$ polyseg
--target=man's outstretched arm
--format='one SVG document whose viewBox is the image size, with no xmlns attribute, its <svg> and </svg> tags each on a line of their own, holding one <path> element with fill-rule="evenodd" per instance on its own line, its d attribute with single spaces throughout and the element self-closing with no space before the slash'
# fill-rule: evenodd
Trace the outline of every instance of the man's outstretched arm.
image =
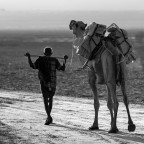
<svg viewBox="0 0 144 144">
<path fill-rule="evenodd" d="M 63 64 L 60 68 L 59 70 L 65 71 L 66 65 L 65 67 L 65 63 L 63 63 Z"/>
<path fill-rule="evenodd" d="M 33 70 L 35 67 L 31 59 L 31 57 L 30 52 L 29 54 L 28 52 L 24 55 L 28 57 L 28 62 L 31 68 L 32 66 Z"/>
<path fill-rule="evenodd" d="M 57 62 L 56 65 L 57 70 L 61 71 L 59 70 L 65 71 L 66 65 L 65 67 L 65 63 L 64 62 L 62 66 L 58 60 L 55 61 Z"/>
</svg>

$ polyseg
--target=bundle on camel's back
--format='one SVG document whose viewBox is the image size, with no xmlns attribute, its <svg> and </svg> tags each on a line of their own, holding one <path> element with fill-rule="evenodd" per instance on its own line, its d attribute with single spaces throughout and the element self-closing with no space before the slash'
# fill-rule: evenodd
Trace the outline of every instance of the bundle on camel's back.
<svg viewBox="0 0 144 144">
<path fill-rule="evenodd" d="M 112 25 L 108 28 L 104 25 L 93 23 L 88 26 L 84 23 L 82 21 L 78 21 L 72 20 L 70 23 L 69 27 L 73 32 L 76 38 L 75 39 L 73 44 L 77 49 L 77 53 L 84 57 L 88 61 L 83 65 L 85 66 L 83 67 L 88 66 L 88 73 L 89 83 L 94 95 L 94 102 L 95 116 L 94 121 L 92 125 L 89 129 L 90 130 L 97 130 L 99 129 L 98 122 L 98 111 L 100 106 L 96 83 L 99 84 L 105 84 L 107 87 L 108 94 L 108 98 L 107 105 L 110 112 L 111 118 L 111 127 L 109 131 L 111 133 L 116 133 L 118 132 L 117 123 L 117 115 L 119 103 L 116 94 L 116 86 L 118 83 L 121 88 L 123 96 L 124 104 L 125 104 L 128 116 L 128 130 L 130 131 L 134 131 L 136 127 L 133 123 L 130 113 L 128 105 L 128 98 L 126 92 L 126 63 L 128 63 L 135 59 L 134 55 L 131 49 L 131 46 L 128 41 L 126 37 L 122 40 L 118 40 L 118 35 L 116 23 Z M 111 33 L 106 37 L 104 36 L 107 29 Z M 124 46 L 122 46 L 123 43 L 127 43 L 125 45 L 125 49 L 123 50 Z M 115 25 L 115 30 L 114 28 Z"/>
</svg>

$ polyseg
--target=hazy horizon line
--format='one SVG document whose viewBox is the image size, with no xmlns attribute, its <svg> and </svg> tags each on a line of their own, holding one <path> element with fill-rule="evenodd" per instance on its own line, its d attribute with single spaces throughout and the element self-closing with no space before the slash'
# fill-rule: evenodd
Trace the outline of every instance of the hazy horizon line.
<svg viewBox="0 0 144 144">
<path fill-rule="evenodd" d="M 31 10 L 33 11 L 8 11 L 0 12 L 0 20 L 1 26 L 0 24 L 0 29 L 7 30 L 13 29 L 15 30 L 19 29 L 30 30 L 34 29 L 35 30 L 44 30 L 48 29 L 52 30 L 59 29 L 65 30 L 63 29 L 68 29 L 69 22 L 73 19 L 75 20 L 79 20 L 83 21 L 88 24 L 92 22 L 95 22 L 109 26 L 111 23 L 115 23 L 124 28 L 129 29 L 137 28 L 140 29 L 144 28 L 144 19 L 143 14 L 144 16 L 144 11 L 102 11 L 98 10 L 94 11 L 90 10 L 84 11 L 40 11 Z"/>
</svg>

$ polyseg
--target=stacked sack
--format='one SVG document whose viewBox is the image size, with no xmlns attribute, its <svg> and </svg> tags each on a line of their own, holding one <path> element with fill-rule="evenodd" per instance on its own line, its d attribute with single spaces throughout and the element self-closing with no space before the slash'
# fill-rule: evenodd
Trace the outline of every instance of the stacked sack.
<svg viewBox="0 0 144 144">
<path fill-rule="evenodd" d="M 121 29 L 114 23 L 108 27 L 107 30 L 109 33 L 109 35 L 108 35 L 115 43 L 115 44 L 120 50 L 125 57 L 126 59 L 126 63 L 128 64 L 133 61 L 137 59 L 136 58 L 132 50 L 132 46 L 128 38 L 128 35 L 126 30 L 122 29 Z"/>
<path fill-rule="evenodd" d="M 85 58 L 88 59 L 90 58 L 91 54 L 96 47 L 97 49 L 97 47 L 101 40 L 101 37 L 104 37 L 104 35 L 106 31 L 106 26 L 101 24 L 98 24 L 94 22 L 92 23 L 86 28 L 85 33 L 84 39 L 82 43 L 80 44 L 78 54 L 79 54 Z"/>
</svg>

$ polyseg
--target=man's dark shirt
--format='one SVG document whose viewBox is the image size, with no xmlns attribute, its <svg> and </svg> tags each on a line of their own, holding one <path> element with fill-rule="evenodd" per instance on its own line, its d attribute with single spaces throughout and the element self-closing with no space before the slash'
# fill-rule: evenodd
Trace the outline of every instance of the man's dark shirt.
<svg viewBox="0 0 144 144">
<path fill-rule="evenodd" d="M 52 88 L 56 88 L 56 70 L 60 70 L 62 66 L 61 65 L 57 59 L 55 58 L 50 57 L 46 56 L 42 56 L 40 57 L 35 61 L 34 65 L 34 69 L 38 69 L 39 71 L 38 75 L 40 80 L 40 81 L 45 83 L 46 87 Z"/>
</svg>

